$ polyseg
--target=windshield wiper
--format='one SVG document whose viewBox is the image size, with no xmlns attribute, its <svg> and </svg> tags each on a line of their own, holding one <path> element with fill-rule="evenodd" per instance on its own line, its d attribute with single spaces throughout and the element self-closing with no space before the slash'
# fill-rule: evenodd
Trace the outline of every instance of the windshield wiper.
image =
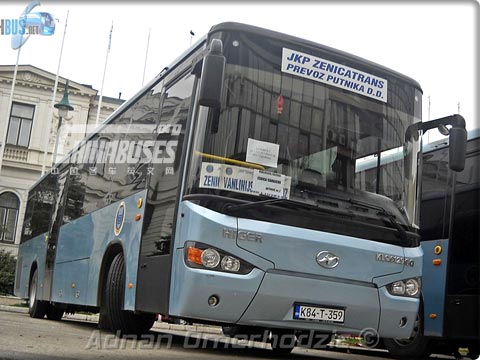
<svg viewBox="0 0 480 360">
<path fill-rule="evenodd" d="M 226 208 L 227 211 L 234 211 L 243 210 L 247 209 L 260 207 L 272 204 L 279 203 L 285 203 L 287 202 L 292 203 L 290 200 L 281 198 L 273 198 L 275 199 L 270 199 L 258 201 L 254 201 L 252 202 L 235 205 L 231 205 Z"/>
<path fill-rule="evenodd" d="M 220 195 L 206 194 L 188 194 L 183 196 L 182 200 L 208 200 L 229 202 L 223 209 L 227 211 L 234 211 L 247 209 L 259 207 L 277 203 L 286 203 L 304 206 L 306 206 L 306 204 L 299 203 L 288 199 L 279 198 L 275 198 L 257 201 L 251 201 L 238 199 Z M 232 204 L 231 202 L 236 202 L 236 204 Z"/>
<path fill-rule="evenodd" d="M 401 243 L 406 246 L 409 245 L 409 242 L 407 233 L 400 223 L 396 220 L 395 216 L 382 207 L 374 205 L 350 198 L 346 197 L 339 196 L 334 194 L 314 191 L 307 189 L 300 189 L 302 191 L 323 197 L 341 201 L 360 207 L 367 209 L 375 210 L 377 216 L 381 216 L 387 219 L 391 225 L 393 227 L 397 230 L 401 240 Z"/>
<path fill-rule="evenodd" d="M 377 211 L 375 215 L 382 216 L 390 221 L 389 222 L 398 232 L 400 236 L 401 242 L 405 246 L 409 245 L 409 242 L 407 233 L 400 223 L 396 220 L 395 216 L 382 207 L 349 198 L 347 201 L 352 204 L 358 206 L 371 209 Z"/>
</svg>

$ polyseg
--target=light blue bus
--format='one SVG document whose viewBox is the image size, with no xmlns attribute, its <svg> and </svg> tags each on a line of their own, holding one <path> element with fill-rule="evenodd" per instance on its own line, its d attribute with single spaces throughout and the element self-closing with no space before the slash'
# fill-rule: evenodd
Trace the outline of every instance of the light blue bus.
<svg viewBox="0 0 480 360">
<path fill-rule="evenodd" d="M 480 351 L 480 270 L 480 178 L 480 129 L 469 131 L 466 152 L 465 169 L 457 173 L 449 171 L 449 142 L 447 138 L 423 146 L 421 218 L 421 244 L 424 251 L 422 301 L 418 319 L 411 337 L 407 339 L 386 340 L 385 344 L 393 356 L 406 359 L 425 358 L 432 352 L 459 356 L 466 355 L 472 359 L 477 359 Z"/>
<path fill-rule="evenodd" d="M 159 314 L 194 322 L 222 325 L 230 335 L 267 333 L 274 351 L 289 352 L 296 342 L 273 341 L 286 334 L 295 340 L 306 332 L 325 334 L 340 333 L 358 334 L 369 328 L 388 338 L 407 338 L 412 332 L 420 303 L 422 259 L 423 253 L 419 245 L 419 183 L 417 164 L 420 146 L 422 92 L 419 84 L 412 79 L 368 61 L 316 43 L 256 27 L 233 23 L 214 25 L 209 33 L 115 112 L 99 130 L 88 137 L 30 189 L 17 265 L 15 292 L 19 297 L 28 299 L 31 317 L 60 319 L 64 312 L 87 310 L 100 313 L 100 327 L 123 333 L 142 333 L 148 331 Z M 376 179 L 384 182 L 384 188 L 359 181 L 363 174 L 355 170 L 358 160 L 402 148 L 401 157 L 394 167 L 377 167 Z M 454 127 L 461 136 L 461 120 Z"/>
</svg>

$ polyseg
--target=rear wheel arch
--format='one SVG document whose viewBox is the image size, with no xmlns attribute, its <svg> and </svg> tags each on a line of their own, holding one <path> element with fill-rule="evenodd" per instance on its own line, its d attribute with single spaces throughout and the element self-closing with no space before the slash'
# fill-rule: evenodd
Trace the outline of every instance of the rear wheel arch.
<svg viewBox="0 0 480 360">
<path fill-rule="evenodd" d="M 31 266 L 30 269 L 29 277 L 28 281 L 28 285 L 29 287 L 31 282 L 35 271 L 36 270 L 38 269 L 38 266 L 36 261 L 34 261 Z"/>
<path fill-rule="evenodd" d="M 38 276 L 39 278 L 38 271 L 38 267 L 32 268 L 32 274 L 29 282 L 28 289 L 28 312 L 31 318 L 44 318 L 48 307 L 48 303 L 44 301 L 38 299 Z"/>
<path fill-rule="evenodd" d="M 148 332 L 156 320 L 156 314 L 146 313 L 136 313 L 132 311 L 123 310 L 123 302 L 124 302 L 126 270 L 124 256 L 124 252 L 117 252 L 108 268 L 108 273 L 104 291 L 104 297 L 101 306 L 99 324 L 101 328 L 112 330 L 118 333 L 118 331 L 122 334 L 132 334 L 139 335 Z"/>
<path fill-rule="evenodd" d="M 423 294 L 420 300 L 420 304 L 416 321 L 415 319 L 414 329 L 410 338 L 408 339 L 383 339 L 383 342 L 386 348 L 392 357 L 399 359 L 419 359 L 428 358 L 431 352 L 431 342 L 429 338 L 424 336 L 424 307 Z"/>
<path fill-rule="evenodd" d="M 30 296 L 30 288 L 35 271 L 38 271 L 38 266 L 37 261 L 35 261 L 31 264 L 27 285 L 26 283 L 27 289 L 27 298 L 31 297 Z M 39 274 L 36 275 L 39 276 Z"/>
</svg>

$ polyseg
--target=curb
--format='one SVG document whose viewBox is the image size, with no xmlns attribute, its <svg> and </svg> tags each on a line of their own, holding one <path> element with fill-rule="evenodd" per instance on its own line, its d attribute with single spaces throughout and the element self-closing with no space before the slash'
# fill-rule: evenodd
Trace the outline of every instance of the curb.
<svg viewBox="0 0 480 360">
<path fill-rule="evenodd" d="M 24 307 L 20 307 L 4 305 L 0 305 L 0 311 L 12 312 L 17 313 L 28 313 L 28 308 Z"/>
</svg>

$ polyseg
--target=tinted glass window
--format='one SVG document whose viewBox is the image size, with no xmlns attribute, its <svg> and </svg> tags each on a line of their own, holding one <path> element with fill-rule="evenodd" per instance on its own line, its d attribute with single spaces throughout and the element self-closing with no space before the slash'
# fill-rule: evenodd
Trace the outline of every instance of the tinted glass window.
<svg viewBox="0 0 480 360">
<path fill-rule="evenodd" d="M 88 171 L 86 182 L 84 202 L 84 213 L 89 213 L 108 205 L 110 202 L 110 185 L 111 175 L 109 172 L 109 163 L 105 161 L 106 155 L 110 150 L 109 144 L 113 136 L 110 134 L 103 134 L 97 134 L 87 142 L 85 152 L 88 155 L 85 162 L 85 170 Z"/>
<path fill-rule="evenodd" d="M 121 199 L 131 195 L 141 190 L 145 189 L 149 163 L 148 157 L 150 153 L 153 155 L 154 132 L 159 116 L 159 112 L 161 100 L 161 94 L 150 91 L 140 98 L 127 113 L 128 116 L 123 116 L 120 122 L 115 121 L 112 123 L 120 128 L 125 128 L 120 139 L 115 165 L 116 170 L 112 177 L 111 197 L 113 201 Z"/>
<path fill-rule="evenodd" d="M 479 268 L 480 246 L 480 191 L 479 174 L 480 152 L 480 139 L 468 142 L 467 153 L 468 151 L 464 170 L 456 175 L 455 208 L 454 217 L 454 221 L 450 246 L 450 261 L 448 271 L 448 292 L 451 294 L 480 294 L 480 273 Z"/>
<path fill-rule="evenodd" d="M 56 186 L 56 180 L 55 175 L 50 174 L 40 183 L 34 188 L 29 193 L 26 212 L 24 222 L 22 242 L 47 232 L 49 227 L 52 208 L 55 200 Z"/>
<path fill-rule="evenodd" d="M 82 156 L 85 150 L 85 146 L 82 146 L 71 155 L 71 164 L 69 168 L 69 172 L 66 197 L 63 215 L 63 222 L 66 223 L 70 222 L 80 217 L 84 214 L 85 187 L 88 176 L 88 168 L 84 162 Z"/>
<path fill-rule="evenodd" d="M 449 170 L 448 155 L 449 148 L 444 148 L 424 154 L 423 158 L 422 177 L 422 193 L 420 219 L 422 240 L 428 240 L 446 238 L 448 235 L 448 214 L 446 210 L 447 203 Z"/>
<path fill-rule="evenodd" d="M 147 204 L 144 227 L 144 234 L 142 238 L 142 255 L 149 256 L 161 255 L 169 253 L 172 235 L 174 216 L 174 212 L 180 175 L 181 171 L 180 167 L 187 120 L 191 105 L 191 99 L 194 82 L 194 75 L 187 75 L 166 90 L 161 111 L 155 144 L 155 148 L 159 149 L 158 157 L 154 157 L 150 166 L 150 175 Z"/>
</svg>

